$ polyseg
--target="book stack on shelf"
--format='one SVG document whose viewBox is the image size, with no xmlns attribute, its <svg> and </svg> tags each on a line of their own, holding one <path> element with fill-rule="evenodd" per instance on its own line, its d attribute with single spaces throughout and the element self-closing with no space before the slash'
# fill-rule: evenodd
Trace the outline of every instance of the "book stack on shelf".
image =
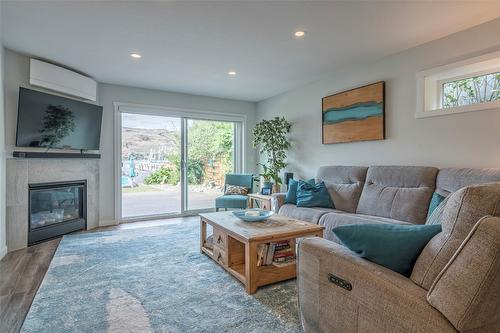
<svg viewBox="0 0 500 333">
<path fill-rule="evenodd" d="M 279 267 L 286 266 L 295 263 L 296 255 L 295 251 L 295 247 L 291 244 L 290 240 L 286 240 L 274 243 L 260 244 L 257 250 L 258 256 L 257 266 L 262 266 L 273 265 Z"/>
</svg>

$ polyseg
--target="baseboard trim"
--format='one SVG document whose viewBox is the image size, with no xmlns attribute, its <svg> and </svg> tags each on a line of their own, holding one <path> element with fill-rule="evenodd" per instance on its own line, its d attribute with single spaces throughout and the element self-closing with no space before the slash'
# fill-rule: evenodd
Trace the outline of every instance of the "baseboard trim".
<svg viewBox="0 0 500 333">
<path fill-rule="evenodd" d="M 118 221 L 114 220 L 100 220 L 99 223 L 99 227 L 101 227 L 114 226 L 119 224 Z"/>
<path fill-rule="evenodd" d="M 7 246 L 2 246 L 4 247 L 0 248 L 0 260 L 4 258 L 3 257 L 7 254 Z"/>
</svg>

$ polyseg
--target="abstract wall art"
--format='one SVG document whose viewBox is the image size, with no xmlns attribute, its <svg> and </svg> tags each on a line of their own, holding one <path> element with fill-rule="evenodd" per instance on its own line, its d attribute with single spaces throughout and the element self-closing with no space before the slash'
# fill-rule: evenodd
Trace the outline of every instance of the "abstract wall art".
<svg viewBox="0 0 500 333">
<path fill-rule="evenodd" d="M 381 81 L 376 83 L 353 89 L 322 98 L 322 143 L 327 144 L 374 140 L 381 140 L 385 139 L 385 82 Z"/>
</svg>

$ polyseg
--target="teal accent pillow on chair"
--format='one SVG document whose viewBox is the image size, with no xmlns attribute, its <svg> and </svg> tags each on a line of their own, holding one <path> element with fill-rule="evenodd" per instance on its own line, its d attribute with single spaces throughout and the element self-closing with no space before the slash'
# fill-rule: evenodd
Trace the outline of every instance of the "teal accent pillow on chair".
<svg viewBox="0 0 500 333">
<path fill-rule="evenodd" d="M 332 201 L 329 193 L 323 181 L 314 185 L 304 181 L 300 180 L 299 181 L 297 193 L 297 207 L 315 207 L 334 208 L 334 205 Z"/>
<path fill-rule="evenodd" d="M 285 199 L 285 204 L 297 204 L 297 193 L 299 182 L 298 180 L 291 179 L 289 180 L 288 189 Z M 315 180 L 314 178 L 306 181 L 306 182 L 311 184 L 313 185 L 315 184 Z"/>
<path fill-rule="evenodd" d="M 360 256 L 368 260 L 390 269 L 408 277 L 410 276 L 415 262 L 423 249 L 430 240 L 441 231 L 441 225 L 408 225 L 386 224 L 350 224 L 333 228 L 333 232 L 342 242 L 346 247 Z"/>
</svg>

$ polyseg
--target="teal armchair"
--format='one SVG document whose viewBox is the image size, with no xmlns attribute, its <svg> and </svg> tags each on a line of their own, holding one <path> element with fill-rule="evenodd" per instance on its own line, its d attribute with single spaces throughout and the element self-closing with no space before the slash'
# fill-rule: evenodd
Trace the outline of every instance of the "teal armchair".
<svg viewBox="0 0 500 333">
<path fill-rule="evenodd" d="M 228 208 L 241 209 L 246 209 L 247 205 L 248 197 L 245 195 L 223 195 L 215 199 L 215 207 L 217 212 L 220 208 L 224 208 L 226 211 Z M 227 185 L 241 186 L 249 189 L 249 193 L 252 193 L 253 183 L 253 174 L 225 174 L 225 183 L 224 190 Z"/>
</svg>

